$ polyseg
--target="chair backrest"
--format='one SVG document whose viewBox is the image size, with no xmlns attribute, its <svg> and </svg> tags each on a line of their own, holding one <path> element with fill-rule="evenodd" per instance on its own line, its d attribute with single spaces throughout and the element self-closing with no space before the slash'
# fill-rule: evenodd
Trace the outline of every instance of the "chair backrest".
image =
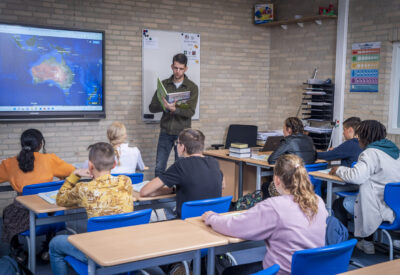
<svg viewBox="0 0 400 275">
<path fill-rule="evenodd" d="M 60 181 L 55 181 L 43 183 L 34 184 L 25 186 L 23 188 L 22 195 L 32 195 L 40 193 L 54 191 L 60 189 L 64 182 L 64 180 L 58 180 Z"/>
<path fill-rule="evenodd" d="M 291 275 L 311 275 L 318 274 L 331 275 L 345 272 L 347 271 L 352 252 L 357 241 L 355 238 L 341 243 L 317 248 L 316 248 L 297 251 L 293 254 L 291 268 Z"/>
<path fill-rule="evenodd" d="M 400 183 L 389 183 L 385 185 L 384 196 L 384 200 L 389 207 L 394 211 L 395 215 L 395 219 L 390 226 L 393 229 L 399 229 L 400 227 L 400 199 L 399 201 L 400 195 Z"/>
<path fill-rule="evenodd" d="M 227 196 L 225 197 L 216 198 L 210 199 L 200 200 L 194 201 L 184 202 L 181 209 L 181 219 L 185 219 L 187 218 L 200 216 L 207 211 L 213 211 L 217 213 L 224 213 L 229 211 L 230 204 L 233 196 Z"/>
<path fill-rule="evenodd" d="M 88 218 L 87 231 L 90 232 L 122 227 L 138 225 L 143 224 L 149 223 L 152 209 L 147 209 L 126 213 L 118 214 L 105 216 L 93 217 L 89 219 Z"/>
<path fill-rule="evenodd" d="M 277 264 L 275 264 L 263 270 L 253 274 L 254 275 L 273 275 L 277 274 L 278 270 L 279 272 L 280 266 Z"/>
<path fill-rule="evenodd" d="M 306 164 L 305 167 L 308 173 L 309 172 L 321 170 L 327 169 L 328 165 L 328 163 L 326 162 L 322 162 L 320 163 Z"/>
<path fill-rule="evenodd" d="M 132 183 L 132 184 L 136 184 L 142 182 L 144 177 L 143 173 L 122 173 L 118 174 L 112 174 L 112 176 L 115 176 L 124 175 L 130 178 Z"/>
<path fill-rule="evenodd" d="M 249 147 L 254 147 L 258 145 L 256 143 L 257 139 L 257 135 L 258 127 L 254 125 L 247 125 L 231 124 L 229 127 L 227 135 L 225 145 L 226 150 L 230 147 L 231 143 L 244 143 L 248 144 Z"/>
</svg>

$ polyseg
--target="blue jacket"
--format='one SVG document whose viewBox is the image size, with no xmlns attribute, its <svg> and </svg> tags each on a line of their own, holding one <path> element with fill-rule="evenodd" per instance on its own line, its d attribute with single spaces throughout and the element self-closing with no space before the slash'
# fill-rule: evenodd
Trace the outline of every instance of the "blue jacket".
<svg viewBox="0 0 400 275">
<path fill-rule="evenodd" d="M 353 138 L 353 139 L 348 140 L 343 143 L 337 147 L 330 151 L 324 152 L 319 152 L 317 153 L 317 157 L 318 159 L 329 160 L 341 160 L 341 166 L 351 167 L 352 162 L 357 162 L 359 156 L 362 151 L 357 138 Z"/>
</svg>

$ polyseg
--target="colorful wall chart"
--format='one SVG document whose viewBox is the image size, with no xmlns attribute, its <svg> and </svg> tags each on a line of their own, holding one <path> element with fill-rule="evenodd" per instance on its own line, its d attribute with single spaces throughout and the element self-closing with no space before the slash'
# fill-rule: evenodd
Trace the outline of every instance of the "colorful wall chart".
<svg viewBox="0 0 400 275">
<path fill-rule="evenodd" d="M 378 92 L 379 64 L 380 56 L 380 52 L 381 42 L 369 42 L 365 43 L 356 43 L 352 45 L 352 52 L 351 75 L 351 79 L 350 92 Z"/>
</svg>

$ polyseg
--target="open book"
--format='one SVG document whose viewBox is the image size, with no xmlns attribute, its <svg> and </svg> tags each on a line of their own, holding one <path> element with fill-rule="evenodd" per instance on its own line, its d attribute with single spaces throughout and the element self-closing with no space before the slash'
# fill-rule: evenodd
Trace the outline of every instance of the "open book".
<svg viewBox="0 0 400 275">
<path fill-rule="evenodd" d="M 39 194 L 37 195 L 46 201 L 51 204 L 56 204 L 56 199 L 58 192 L 58 190 L 53 191 L 41 193 L 37 193 Z"/>
<path fill-rule="evenodd" d="M 167 102 L 170 103 L 177 102 L 178 107 L 179 106 L 184 107 L 185 102 L 190 98 L 190 91 L 177 92 L 173 93 L 168 93 L 164 86 L 162 82 L 158 77 L 157 80 L 157 96 L 160 103 L 164 111 L 166 111 L 162 98 L 166 98 Z"/>
</svg>

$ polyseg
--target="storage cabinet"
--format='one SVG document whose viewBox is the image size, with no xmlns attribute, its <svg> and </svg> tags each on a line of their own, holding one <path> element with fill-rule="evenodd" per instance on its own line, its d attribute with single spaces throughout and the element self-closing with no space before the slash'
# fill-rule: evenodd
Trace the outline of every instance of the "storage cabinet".
<svg viewBox="0 0 400 275">
<path fill-rule="evenodd" d="M 308 121 L 309 126 L 304 129 L 309 132 L 309 136 L 312 138 L 317 149 L 324 150 L 328 148 L 330 141 L 332 130 L 334 95 L 334 84 L 322 81 L 312 80 L 312 85 L 310 82 L 304 83 L 302 106 L 302 116 L 303 120 Z"/>
</svg>

